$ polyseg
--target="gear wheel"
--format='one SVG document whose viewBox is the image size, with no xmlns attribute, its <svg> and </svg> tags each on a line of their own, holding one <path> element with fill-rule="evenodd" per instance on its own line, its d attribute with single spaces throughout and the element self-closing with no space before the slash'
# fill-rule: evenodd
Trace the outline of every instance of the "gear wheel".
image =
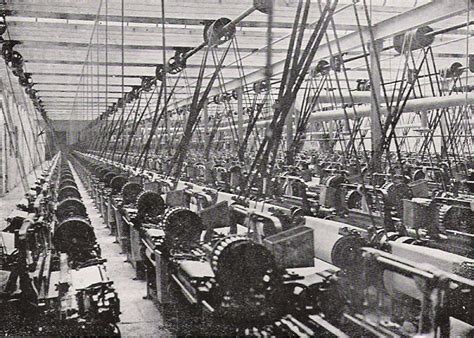
<svg viewBox="0 0 474 338">
<path fill-rule="evenodd" d="M 143 191 L 143 187 L 141 184 L 133 182 L 128 182 L 122 187 L 121 194 L 122 194 L 123 202 L 126 206 L 128 204 L 132 204 L 136 203 L 138 195 Z"/>
<path fill-rule="evenodd" d="M 98 173 L 98 177 L 101 182 L 103 182 L 103 179 L 106 174 L 110 171 L 108 168 L 102 168 Z"/>
<path fill-rule="evenodd" d="M 165 212 L 166 208 L 165 202 L 159 193 L 152 191 L 142 191 L 137 198 L 137 203 L 138 215 L 142 217 L 146 216 L 151 217 L 157 217 L 161 215 Z"/>
<path fill-rule="evenodd" d="M 403 199 L 411 199 L 412 195 L 410 187 L 404 183 L 386 182 L 381 188 L 382 194 L 384 199 L 383 202 L 394 208 L 397 211 L 398 215 L 403 215 Z"/>
<path fill-rule="evenodd" d="M 86 251 L 95 244 L 95 237 L 93 229 L 88 220 L 82 217 L 74 216 L 66 219 L 57 225 L 53 237 L 53 243 L 56 250 L 69 254 L 75 251 Z"/>
<path fill-rule="evenodd" d="M 101 171 L 105 169 L 105 165 L 101 164 L 97 166 L 94 170 L 94 175 L 98 178 L 100 178 L 100 175 Z"/>
<path fill-rule="evenodd" d="M 447 229 L 451 230 L 455 230 L 467 233 L 473 233 L 474 224 L 473 217 L 471 210 L 467 208 L 462 207 L 455 205 L 442 205 L 439 210 L 439 217 L 438 219 L 441 232 L 442 231 Z"/>
<path fill-rule="evenodd" d="M 340 238 L 334 245 L 331 254 L 331 259 L 334 265 L 341 268 L 346 269 L 352 269 L 360 267 L 361 249 L 366 243 L 360 236 L 356 235 L 348 235 Z"/>
<path fill-rule="evenodd" d="M 61 175 L 61 181 L 70 180 L 74 181 L 74 178 L 72 173 L 70 172 L 63 172 Z"/>
<path fill-rule="evenodd" d="M 58 195 L 57 198 L 58 202 L 60 202 L 68 198 L 74 198 L 81 199 L 81 195 L 77 188 L 73 186 L 66 186 L 64 187 L 58 191 Z"/>
<path fill-rule="evenodd" d="M 68 198 L 58 203 L 56 211 L 56 215 L 58 222 L 62 222 L 64 220 L 69 217 L 76 216 L 81 216 L 85 218 L 87 217 L 87 213 L 86 208 L 80 199 L 74 198 Z"/>
<path fill-rule="evenodd" d="M 120 176 L 116 176 L 111 180 L 110 185 L 112 189 L 112 193 L 115 194 L 117 194 L 121 192 L 123 187 L 128 181 L 128 179 L 124 176 L 118 175 Z"/>
<path fill-rule="evenodd" d="M 112 172 L 109 172 L 104 176 L 103 181 L 107 184 L 105 185 L 110 186 L 110 184 L 112 180 L 116 175 L 117 177 L 117 174 L 111 171 Z"/>
<path fill-rule="evenodd" d="M 361 209 L 362 207 L 362 197 L 358 191 L 356 190 L 351 190 L 346 193 L 345 198 L 345 204 L 347 209 Z"/>
<path fill-rule="evenodd" d="M 417 181 L 423 179 L 425 179 L 426 175 L 423 171 L 422 169 L 420 169 L 416 170 L 413 174 L 413 181 Z"/>
<path fill-rule="evenodd" d="M 260 244 L 258 244 L 245 237 L 239 236 L 227 237 L 219 241 L 214 247 L 211 256 L 211 266 L 216 276 L 216 280 L 222 290 L 235 291 L 252 288 L 257 289 L 264 284 L 269 282 L 273 273 L 276 269 L 274 258 L 270 251 Z"/>
<path fill-rule="evenodd" d="M 197 243 L 198 243 L 202 232 L 204 230 L 204 226 L 200 217 L 194 212 L 186 208 L 181 207 L 169 208 L 165 213 L 161 224 L 165 232 L 165 237 L 164 241 L 165 245 L 168 249 L 176 249 L 178 248 L 186 250 L 192 247 Z"/>
<path fill-rule="evenodd" d="M 67 186 L 72 186 L 77 188 L 77 185 L 74 179 L 70 178 L 65 178 L 67 179 L 62 179 L 58 187 L 60 189 Z"/>
<path fill-rule="evenodd" d="M 262 245 L 240 236 L 232 236 L 221 239 L 214 247 L 211 259 L 211 265 L 215 274 L 216 288 L 214 295 L 220 315 L 239 325 L 260 322 L 273 317 L 278 306 L 274 307 L 275 294 L 281 295 L 284 291 L 278 287 L 282 284 L 272 253 Z"/>
</svg>

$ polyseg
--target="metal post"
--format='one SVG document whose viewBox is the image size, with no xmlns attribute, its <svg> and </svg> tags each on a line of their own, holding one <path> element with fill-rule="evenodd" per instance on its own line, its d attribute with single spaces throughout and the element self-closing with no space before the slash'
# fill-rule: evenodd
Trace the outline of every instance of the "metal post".
<svg viewBox="0 0 474 338">
<path fill-rule="evenodd" d="M 244 125 L 243 112 L 243 108 L 244 110 L 243 103 L 243 92 L 242 88 L 238 88 L 237 90 L 236 88 L 237 96 L 237 109 L 238 137 L 239 143 L 241 144 L 244 138 L 244 128 L 243 123 Z"/>
<path fill-rule="evenodd" d="M 290 110 L 287 115 L 285 123 L 286 125 L 286 150 L 289 151 L 293 140 L 294 134 L 294 128 L 293 124 L 295 108 L 294 104 L 293 104 L 290 109 Z"/>
<path fill-rule="evenodd" d="M 424 129 L 428 128 L 428 113 L 426 111 L 422 111 L 421 113 L 420 111 L 420 124 L 422 129 Z"/>
<path fill-rule="evenodd" d="M 209 137 L 209 125 L 208 112 L 208 108 L 207 99 L 203 107 L 203 122 L 204 134 L 203 139 L 206 145 L 208 143 Z"/>
<path fill-rule="evenodd" d="M 374 75 L 371 80 L 371 89 L 373 93 L 371 101 L 371 116 L 370 114 L 371 122 L 371 148 L 373 153 L 376 150 L 380 143 L 382 138 L 381 121 L 382 117 L 378 115 L 376 103 L 382 103 L 381 92 L 381 88 L 380 77 L 379 75 L 381 71 L 378 67 L 377 58 L 380 54 L 383 47 L 383 41 L 381 40 L 376 41 L 374 46 L 370 45 L 370 64 Z M 380 159 L 375 161 L 376 168 L 378 168 L 380 164 Z M 375 154 L 373 155 L 378 157 L 382 154 Z M 375 94 L 376 100 L 373 99 Z"/>
</svg>

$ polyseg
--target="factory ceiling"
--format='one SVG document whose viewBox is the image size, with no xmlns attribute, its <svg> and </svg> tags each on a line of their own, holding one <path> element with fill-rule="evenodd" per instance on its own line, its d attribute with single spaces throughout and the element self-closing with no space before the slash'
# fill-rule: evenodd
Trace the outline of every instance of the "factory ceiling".
<svg viewBox="0 0 474 338">
<path fill-rule="evenodd" d="M 154 76 L 156 66 L 173 57 L 176 48 L 192 48 L 202 43 L 205 24 L 222 17 L 234 19 L 252 7 L 253 0 L 234 1 L 224 0 L 166 0 L 163 12 L 160 1 L 100 0 L 60 0 L 12 0 L 3 6 L 6 14 L 7 32 L 2 36 L 6 40 L 14 40 L 20 42 L 14 48 L 23 56 L 25 72 L 30 73 L 36 91 L 49 118 L 54 119 L 94 119 L 135 86 L 140 86 L 143 76 Z M 382 69 L 387 80 L 394 79 L 401 66 L 401 57 L 391 46 L 393 36 L 427 24 L 435 31 L 465 22 L 465 4 L 461 1 L 409 1 L 373 0 L 369 6 L 370 24 L 378 38 L 384 41 L 384 49 L 381 53 Z M 235 37 L 231 43 L 219 80 L 219 86 L 215 84 L 211 94 L 219 94 L 219 87 L 229 90 L 263 79 L 267 55 L 267 15 L 255 10 L 237 24 Z M 355 5 L 349 0 L 339 1 L 334 20 L 334 28 L 330 27 L 313 64 L 328 58 L 332 48 L 340 44 L 346 58 L 360 56 L 363 52 L 360 33 L 367 33 L 368 22 L 361 2 Z M 274 65 L 273 73 L 276 83 L 280 77 L 278 65 L 285 59 L 298 0 L 277 0 L 274 8 L 271 51 L 271 60 Z M 464 62 L 467 54 L 466 37 L 468 30 L 465 26 L 436 35 L 432 47 L 439 69 L 448 67 L 455 61 Z M 177 106 L 188 102 L 200 73 L 202 57 L 207 52 L 203 49 L 188 59 L 186 69 L 182 73 L 168 76 L 168 88 L 177 85 L 171 103 Z M 367 78 L 367 69 L 364 58 L 357 58 L 347 66 L 350 88 L 359 79 Z M 213 51 L 203 75 L 210 78 L 215 66 L 215 62 L 227 47 L 220 46 Z M 315 23 L 320 13 L 317 1 L 313 1 L 309 11 L 308 22 Z"/>
</svg>

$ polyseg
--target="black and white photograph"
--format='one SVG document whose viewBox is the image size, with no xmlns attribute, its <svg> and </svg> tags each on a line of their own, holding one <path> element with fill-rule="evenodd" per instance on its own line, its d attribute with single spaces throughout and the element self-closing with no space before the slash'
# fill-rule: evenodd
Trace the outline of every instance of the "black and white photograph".
<svg viewBox="0 0 474 338">
<path fill-rule="evenodd" d="M 384 337 L 455 338 L 474 337 L 474 42 L 474 0 L 0 0 L 0 336 L 27 337 Z"/>
</svg>

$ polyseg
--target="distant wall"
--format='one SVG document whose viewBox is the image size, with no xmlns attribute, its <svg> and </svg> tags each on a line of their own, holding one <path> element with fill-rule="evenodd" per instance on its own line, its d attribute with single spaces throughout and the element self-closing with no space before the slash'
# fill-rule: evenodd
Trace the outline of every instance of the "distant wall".
<svg viewBox="0 0 474 338">
<path fill-rule="evenodd" d="M 8 87 L 4 88 L 0 78 L 0 197 L 22 183 L 25 189 L 32 183 L 33 177 L 28 183 L 28 175 L 45 160 L 46 146 L 46 136 L 43 129 L 39 123 L 31 117 L 34 108 L 28 105 L 26 107 L 23 101 L 19 101 L 19 95 L 13 95 Z"/>
<path fill-rule="evenodd" d="M 52 126 L 55 131 L 59 133 L 66 132 L 66 136 L 65 141 L 67 145 L 77 143 L 80 139 L 81 135 L 81 131 L 86 128 L 90 121 L 86 120 L 51 120 Z"/>
</svg>

